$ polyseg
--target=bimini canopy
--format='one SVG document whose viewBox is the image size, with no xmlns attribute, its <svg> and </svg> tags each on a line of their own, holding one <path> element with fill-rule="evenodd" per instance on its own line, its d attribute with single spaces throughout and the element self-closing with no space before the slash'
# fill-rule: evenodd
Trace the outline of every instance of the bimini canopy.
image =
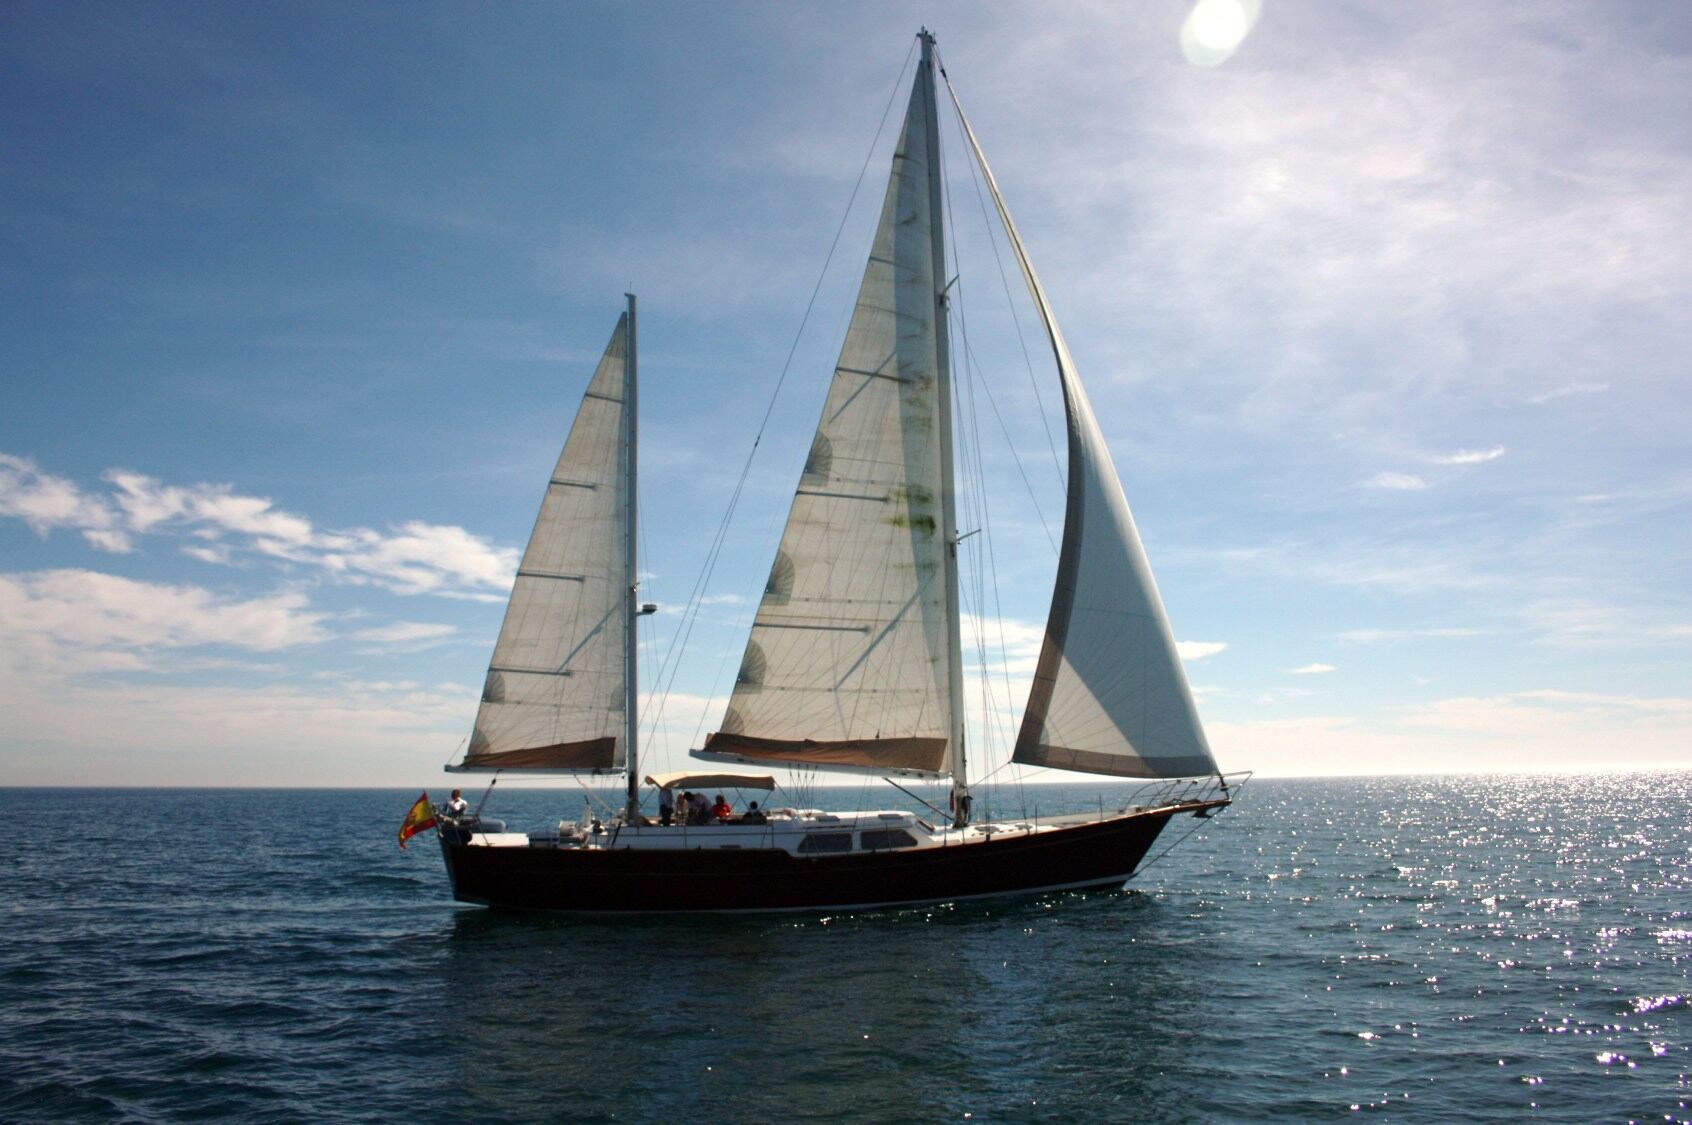
<svg viewBox="0 0 1692 1125">
<path fill-rule="evenodd" d="M 704 773 L 682 772 L 647 775 L 646 782 L 664 790 L 679 787 L 687 789 L 715 789 L 732 788 L 770 791 L 776 787 L 774 776 L 716 772 Z"/>
</svg>

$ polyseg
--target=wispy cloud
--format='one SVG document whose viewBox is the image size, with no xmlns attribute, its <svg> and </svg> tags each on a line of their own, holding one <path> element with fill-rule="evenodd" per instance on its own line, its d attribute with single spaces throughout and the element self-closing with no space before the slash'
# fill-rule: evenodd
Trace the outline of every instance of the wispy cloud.
<svg viewBox="0 0 1692 1125">
<path fill-rule="evenodd" d="M 1526 741 L 1534 747 L 1530 770 L 1590 770 L 1626 768 L 1686 768 L 1692 765 L 1692 699 L 1681 697 L 1632 697 L 1541 689 L 1493 696 L 1449 698 L 1402 708 L 1383 716 L 1321 715 L 1211 722 L 1207 726 L 1213 745 L 1226 748 L 1225 766 L 1284 775 L 1334 775 L 1380 773 L 1463 773 L 1522 770 L 1525 764 L 1518 748 Z"/>
<path fill-rule="evenodd" d="M 122 531 L 114 529 L 105 529 L 85 528 L 82 533 L 86 541 L 99 550 L 114 554 L 128 554 L 134 550 L 133 540 Z"/>
<path fill-rule="evenodd" d="M 1642 697 L 1551 689 L 1537 689 L 1494 696 L 1450 698 L 1403 711 L 1403 721 L 1410 726 L 1438 728 L 1513 740 L 1553 736 L 1574 727 L 1585 729 L 1590 734 L 1613 739 L 1620 725 L 1692 732 L 1692 699 L 1677 697 Z"/>
<path fill-rule="evenodd" d="M 103 498 L 87 495 L 71 480 L 45 472 L 31 459 L 0 452 L 0 515 L 20 519 L 43 539 L 54 529 L 66 528 L 80 531 L 91 545 L 108 552 L 127 553 L 132 547 L 129 537 L 118 527 L 117 515 L 110 503 Z"/>
<path fill-rule="evenodd" d="M 10 738 L 55 747 L 56 754 L 8 761 L 0 749 L 10 782 L 71 785 L 97 778 L 105 784 L 286 785 L 391 783 L 395 777 L 415 777 L 422 765 L 446 761 L 466 732 L 475 708 L 476 689 L 454 684 L 426 685 L 327 675 L 307 683 L 181 684 L 147 680 L 42 682 L 37 675 L 0 676 L 0 709 L 7 715 Z M 41 704 L 50 686 L 52 706 Z"/>
<path fill-rule="evenodd" d="M 1483 463 L 1495 460 L 1504 456 L 1507 448 L 1501 444 L 1482 450 L 1461 450 L 1448 455 L 1436 456 L 1430 459 L 1435 463 L 1442 465 L 1466 465 Z"/>
<path fill-rule="evenodd" d="M 1217 654 L 1227 649 L 1227 642 L 1178 641 L 1176 646 L 1178 654 L 1183 661 L 1195 662 Z"/>
<path fill-rule="evenodd" d="M 457 627 L 445 624 L 402 621 L 386 625 L 358 630 L 348 634 L 348 639 L 365 645 L 360 651 L 365 653 L 418 652 L 440 645 L 457 634 Z"/>
<path fill-rule="evenodd" d="M 1535 405 L 1542 405 L 1548 402 L 1567 397 L 1599 394 L 1609 390 L 1610 384 L 1606 382 L 1595 382 L 1591 383 L 1576 383 L 1563 386 L 1553 390 L 1530 396 L 1528 401 Z"/>
<path fill-rule="evenodd" d="M 1468 627 L 1429 627 L 1425 628 L 1362 628 L 1343 631 L 1334 635 L 1337 640 L 1360 644 L 1375 644 L 1422 638 L 1462 638 L 1484 635 L 1486 631 L 1478 628 Z"/>
<path fill-rule="evenodd" d="M 1321 540 L 1285 542 L 1238 548 L 1190 548 L 1165 550 L 1160 557 L 1193 565 L 1195 561 L 1209 570 L 1270 575 L 1289 581 L 1312 581 L 1337 587 L 1372 588 L 1403 594 L 1422 594 L 1431 591 L 1477 591 L 1494 589 L 1505 581 L 1478 552 L 1410 541 L 1381 541 L 1376 538 L 1334 538 Z"/>
<path fill-rule="evenodd" d="M 268 653 L 320 643 L 329 638 L 326 613 L 312 609 L 305 594 L 287 591 L 250 598 L 227 597 L 199 587 L 151 583 L 85 570 L 55 570 L 0 576 L 0 620 L 4 620 L 6 659 L 14 665 L 38 669 L 116 671 L 166 670 L 149 657 L 150 652 L 199 646 L 223 646 Z"/>
<path fill-rule="evenodd" d="M 1381 471 L 1363 482 L 1365 487 L 1390 490 L 1407 491 L 1417 491 L 1425 489 L 1427 485 L 1425 479 L 1412 474 L 1396 471 Z"/>
<path fill-rule="evenodd" d="M 370 528 L 320 529 L 304 516 L 278 508 L 271 499 L 238 493 L 228 484 L 167 485 L 143 474 L 113 469 L 104 475 L 115 491 L 107 494 L 86 491 L 73 481 L 44 472 L 28 459 L 0 453 L 0 515 L 22 519 L 41 536 L 59 527 L 80 531 L 96 549 L 124 553 L 134 549 L 134 535 L 188 534 L 195 541 L 181 546 L 182 553 L 211 565 L 230 565 L 240 556 L 309 568 L 335 582 L 378 586 L 394 592 L 498 602 L 511 581 L 520 554 L 515 548 L 498 547 L 461 527 L 408 521 L 381 532 Z"/>
<path fill-rule="evenodd" d="M 1336 666 L 1325 663 L 1313 663 L 1287 670 L 1289 675 L 1313 675 L 1330 673 L 1336 671 Z"/>
<path fill-rule="evenodd" d="M 1258 705 L 1274 707 L 1285 703 L 1294 702 L 1314 696 L 1316 693 L 1309 689 L 1296 687 L 1283 686 L 1274 688 L 1258 696 L 1255 701 Z"/>
</svg>

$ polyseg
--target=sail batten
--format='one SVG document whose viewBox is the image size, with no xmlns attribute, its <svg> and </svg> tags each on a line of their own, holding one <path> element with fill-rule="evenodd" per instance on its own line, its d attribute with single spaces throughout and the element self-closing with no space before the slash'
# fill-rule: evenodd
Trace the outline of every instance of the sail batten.
<svg viewBox="0 0 1692 1125">
<path fill-rule="evenodd" d="M 627 697 L 625 612 L 629 601 L 626 576 L 630 489 L 626 427 L 628 314 L 623 315 L 598 365 L 549 481 L 535 525 L 520 564 L 492 659 L 467 753 L 459 769 L 611 772 L 624 767 Z"/>
<path fill-rule="evenodd" d="M 1052 310 L 982 150 L 954 92 L 951 99 L 1050 341 L 1063 392 L 1069 446 L 1065 524 L 1053 597 L 1033 683 L 1013 754 L 1014 762 L 1108 775 L 1152 778 L 1198 776 L 1217 771 L 1153 576 L 1107 445 Z"/>
<path fill-rule="evenodd" d="M 942 394 L 932 194 L 932 87 L 919 80 L 913 88 L 862 282 L 813 441 L 722 725 L 696 755 L 714 759 L 930 774 L 950 771 L 953 716 L 948 701 L 948 621 L 941 418 L 949 406 Z"/>
</svg>

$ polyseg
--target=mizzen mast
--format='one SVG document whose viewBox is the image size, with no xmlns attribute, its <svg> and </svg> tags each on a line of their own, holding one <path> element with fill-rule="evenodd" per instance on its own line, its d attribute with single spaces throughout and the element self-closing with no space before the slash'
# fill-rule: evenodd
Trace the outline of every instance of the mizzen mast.
<svg viewBox="0 0 1692 1125">
<path fill-rule="evenodd" d="M 627 293 L 626 335 L 625 431 L 624 439 L 627 499 L 625 576 L 626 599 L 625 610 L 626 639 L 625 652 L 626 728 L 626 794 L 625 823 L 636 823 L 639 815 L 638 733 L 639 729 L 637 620 L 645 612 L 638 602 L 637 532 L 638 520 L 637 442 L 638 438 L 638 377 L 636 343 L 636 299 L 633 293 Z"/>
</svg>

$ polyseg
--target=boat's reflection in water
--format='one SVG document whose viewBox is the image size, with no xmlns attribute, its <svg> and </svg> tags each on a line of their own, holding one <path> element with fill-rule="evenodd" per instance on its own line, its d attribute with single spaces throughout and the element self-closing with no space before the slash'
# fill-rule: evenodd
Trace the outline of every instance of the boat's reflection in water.
<svg viewBox="0 0 1692 1125">
<path fill-rule="evenodd" d="M 455 915 L 446 941 L 442 983 L 452 1002 L 453 1097 L 469 1111 L 502 1116 L 645 1119 L 672 1111 L 704 1120 L 769 1119 L 794 1112 L 859 1120 L 899 1115 L 916 1119 L 1132 1108 L 1142 1098 L 1176 1094 L 1158 1085 L 1180 1047 L 1166 1029 L 1192 1017 L 1202 955 L 1180 931 L 1179 909 L 1139 892 L 1093 892 L 838 916 L 649 916 L 606 920 L 465 910 Z"/>
</svg>

